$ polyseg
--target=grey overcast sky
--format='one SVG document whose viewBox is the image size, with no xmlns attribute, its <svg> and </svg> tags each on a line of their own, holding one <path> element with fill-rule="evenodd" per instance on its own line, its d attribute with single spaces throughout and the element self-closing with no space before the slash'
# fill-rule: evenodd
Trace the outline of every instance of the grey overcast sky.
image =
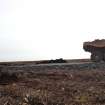
<svg viewBox="0 0 105 105">
<path fill-rule="evenodd" d="M 83 51 L 82 46 L 84 41 L 92 40 L 97 39 L 104 39 L 105 37 L 105 0 L 0 0 L 0 61 L 6 61 L 27 60 L 31 60 L 52 59 L 61 58 L 68 59 L 89 58 L 89 53 Z"/>
</svg>

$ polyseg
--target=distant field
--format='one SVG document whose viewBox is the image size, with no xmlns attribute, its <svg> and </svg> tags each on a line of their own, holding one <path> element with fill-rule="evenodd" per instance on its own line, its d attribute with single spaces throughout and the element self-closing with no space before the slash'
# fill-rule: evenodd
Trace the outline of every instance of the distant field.
<svg viewBox="0 0 105 105">
<path fill-rule="evenodd" d="M 17 61 L 11 62 L 13 61 L 9 62 L 0 62 L 0 65 L 6 65 L 4 66 L 9 65 L 26 65 L 35 64 L 43 62 L 44 61 L 49 61 L 47 60 L 42 60 L 38 61 Z M 64 60 L 68 62 L 66 63 L 71 63 L 84 62 L 90 62 L 90 59 L 65 59 Z M 44 63 L 42 63 L 42 64 L 43 64 Z"/>
</svg>

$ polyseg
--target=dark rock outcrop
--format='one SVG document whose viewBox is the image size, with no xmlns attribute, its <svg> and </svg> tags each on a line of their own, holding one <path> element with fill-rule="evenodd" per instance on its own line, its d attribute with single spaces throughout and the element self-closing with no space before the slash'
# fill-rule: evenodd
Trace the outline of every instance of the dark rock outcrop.
<svg viewBox="0 0 105 105">
<path fill-rule="evenodd" d="M 105 61 L 105 39 L 99 40 L 97 40 L 99 39 L 95 40 L 91 42 L 84 42 L 83 45 L 83 49 L 86 51 L 91 53 L 91 60 L 94 61 L 98 62 L 99 61 Z"/>
</svg>

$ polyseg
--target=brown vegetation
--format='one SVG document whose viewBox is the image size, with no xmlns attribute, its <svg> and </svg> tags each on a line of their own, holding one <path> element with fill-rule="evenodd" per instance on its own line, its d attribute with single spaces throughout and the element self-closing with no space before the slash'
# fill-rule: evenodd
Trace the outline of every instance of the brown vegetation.
<svg viewBox="0 0 105 105">
<path fill-rule="evenodd" d="M 20 75 L 12 74 L 1 74 L 1 79 L 2 83 L 0 86 L 0 105 L 105 105 L 105 71 L 103 70 L 79 70 L 81 71 L 76 70 L 72 70 L 68 71 L 64 70 L 65 71 L 56 70 L 52 70 L 54 71 L 34 73 L 32 76 L 29 76 L 29 75 L 24 78 L 20 77 L 17 77 Z M 3 78 L 6 76 L 8 78 Z M 4 85 L 3 83 L 4 81 Z"/>
</svg>

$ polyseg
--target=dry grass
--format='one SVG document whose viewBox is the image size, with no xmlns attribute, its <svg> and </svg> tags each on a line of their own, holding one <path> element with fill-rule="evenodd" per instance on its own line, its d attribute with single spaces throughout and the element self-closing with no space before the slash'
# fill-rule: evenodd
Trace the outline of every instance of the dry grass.
<svg viewBox="0 0 105 105">
<path fill-rule="evenodd" d="M 0 85 L 0 105 L 105 105 L 105 71 L 103 70 L 83 70 L 77 71 L 79 70 L 62 71 L 58 70 L 59 71 L 54 70 L 53 72 L 35 73 L 32 77 L 27 75 L 27 78 L 20 79 L 17 81 L 7 82 L 7 80 L 5 85 Z"/>
</svg>

